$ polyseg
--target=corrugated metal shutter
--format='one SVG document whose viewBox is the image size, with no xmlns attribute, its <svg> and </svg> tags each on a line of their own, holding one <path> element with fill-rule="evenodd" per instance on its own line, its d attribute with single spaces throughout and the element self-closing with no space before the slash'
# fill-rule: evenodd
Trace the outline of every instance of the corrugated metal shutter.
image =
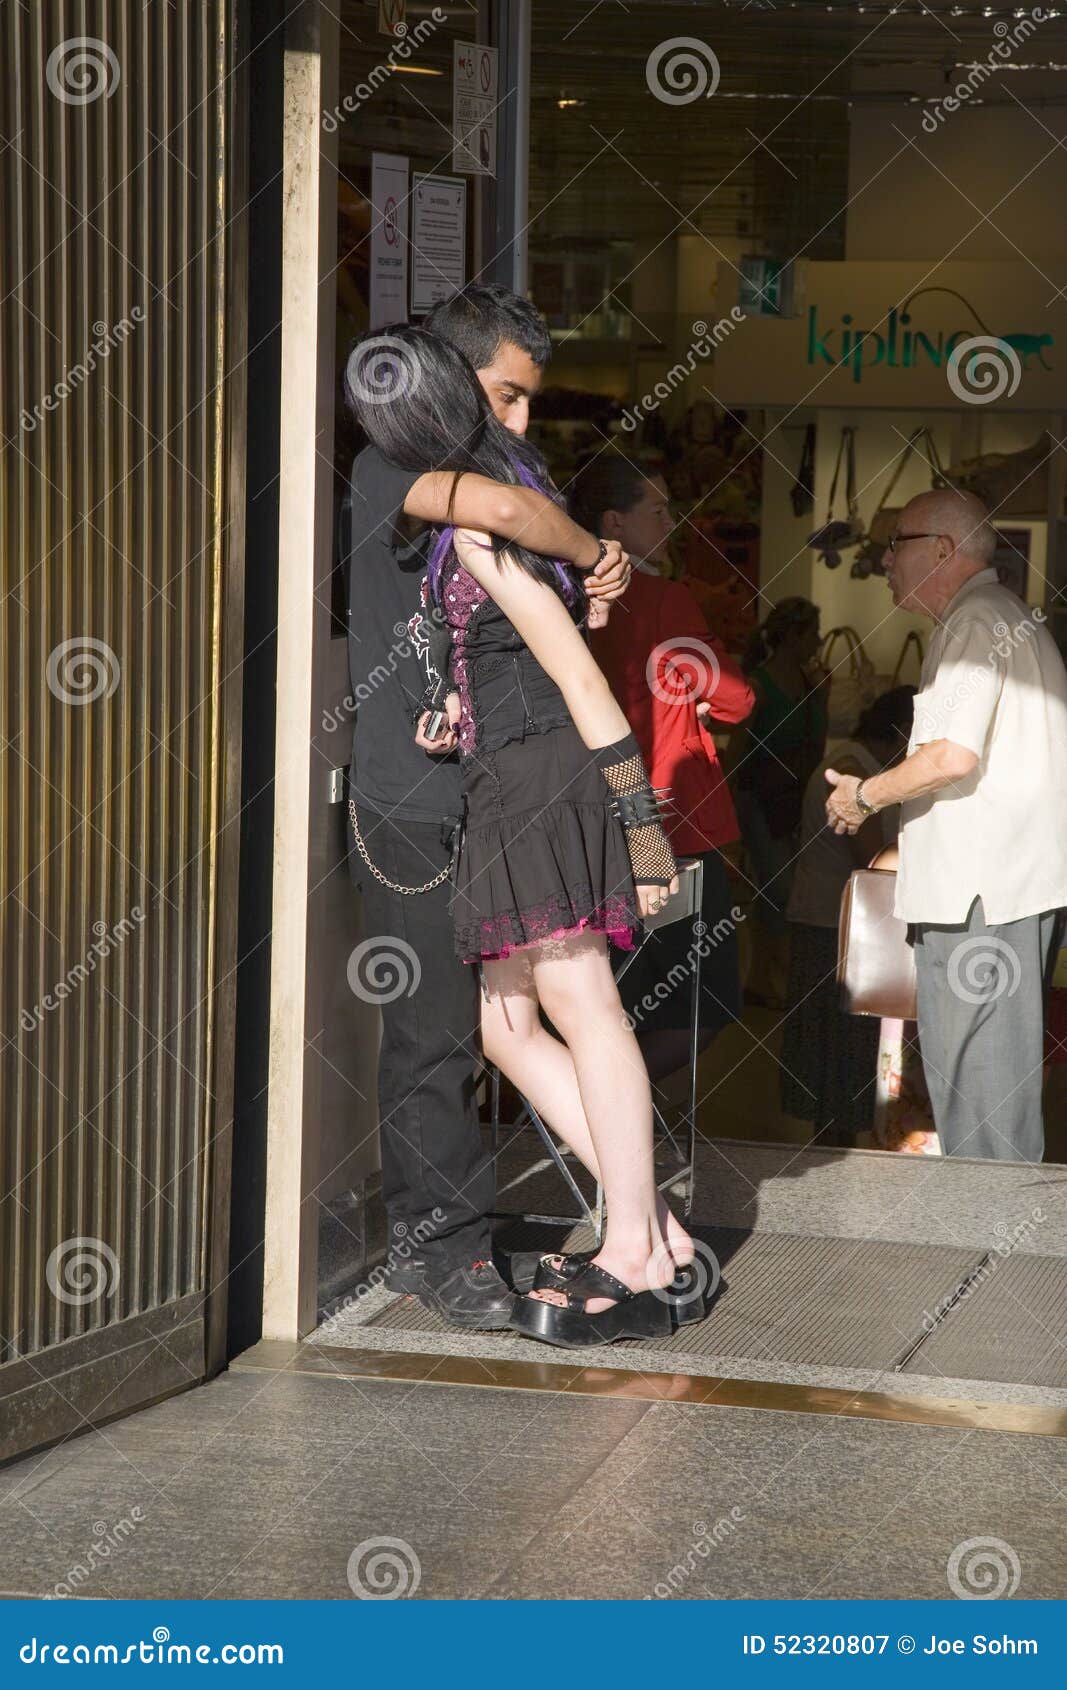
<svg viewBox="0 0 1067 1690">
<path fill-rule="evenodd" d="M 3 666 L 0 995 L 0 1169 L 0 1457 L 203 1377 L 210 1182 L 227 1176 L 212 1154 L 220 836 L 224 810 L 223 628 L 226 426 L 228 0 L 178 5 L 49 3 L 2 8 L 0 391 L 4 408 L 0 516 L 4 585 L 0 657 Z"/>
</svg>

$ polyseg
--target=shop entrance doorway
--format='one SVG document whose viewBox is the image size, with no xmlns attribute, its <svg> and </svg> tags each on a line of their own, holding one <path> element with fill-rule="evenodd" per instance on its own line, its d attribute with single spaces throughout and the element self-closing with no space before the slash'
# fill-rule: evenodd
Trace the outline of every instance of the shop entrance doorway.
<svg viewBox="0 0 1067 1690">
<path fill-rule="evenodd" d="M 353 455 L 360 445 L 343 401 L 343 371 L 351 341 L 361 332 L 422 314 L 436 298 L 476 276 L 521 285 L 523 257 L 513 161 L 524 154 L 525 73 L 522 47 L 529 30 L 529 0 L 457 6 L 406 4 L 402 30 L 389 33 L 383 9 L 353 0 L 336 7 L 311 1 L 289 11 L 284 28 L 278 659 L 269 1083 L 263 1307 L 263 1337 L 297 1339 L 314 1328 L 320 1303 L 358 1270 L 366 1247 L 364 1197 L 378 1167 L 376 1077 L 379 1011 L 364 982 L 360 901 L 349 874 L 346 780 L 361 686 L 374 686 L 376 677 L 349 674 L 348 632 L 358 628 L 359 602 L 348 603 L 346 489 Z M 493 97 L 482 126 L 493 137 L 468 157 L 454 147 L 453 86 L 469 64 Z M 418 197 L 427 184 L 438 195 L 446 187 L 457 210 L 447 227 L 424 216 Z"/>
</svg>

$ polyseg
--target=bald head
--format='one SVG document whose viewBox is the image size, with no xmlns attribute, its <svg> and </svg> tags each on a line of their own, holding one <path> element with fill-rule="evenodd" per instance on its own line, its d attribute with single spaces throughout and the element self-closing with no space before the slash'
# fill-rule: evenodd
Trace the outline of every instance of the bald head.
<svg viewBox="0 0 1067 1690">
<path fill-rule="evenodd" d="M 974 494 L 943 488 L 920 495 L 909 503 L 905 512 L 910 528 L 913 517 L 921 528 L 950 537 L 958 554 L 974 562 L 977 569 L 987 568 L 991 564 L 997 541 L 986 506 Z"/>
<path fill-rule="evenodd" d="M 966 580 L 991 565 L 998 540 L 985 505 L 974 495 L 945 488 L 918 495 L 905 506 L 897 521 L 895 549 L 886 558 L 887 576 L 897 606 L 937 617 Z"/>
</svg>

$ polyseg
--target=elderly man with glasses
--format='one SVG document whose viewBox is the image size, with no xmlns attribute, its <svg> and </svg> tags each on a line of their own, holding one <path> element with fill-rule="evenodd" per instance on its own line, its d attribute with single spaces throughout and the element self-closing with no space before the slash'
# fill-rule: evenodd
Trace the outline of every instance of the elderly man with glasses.
<svg viewBox="0 0 1067 1690">
<path fill-rule="evenodd" d="M 891 804 L 902 804 L 896 914 L 910 924 L 916 957 L 920 1044 L 939 1135 L 946 1154 L 1036 1163 L 1043 1157 L 1042 1073 L 1045 995 L 1067 901 L 1067 672 L 1042 616 L 1000 583 L 992 562 L 997 538 L 984 505 L 972 496 L 945 489 L 915 497 L 902 511 L 886 563 L 895 606 L 931 617 L 934 629 L 922 674 L 907 757 L 898 766 L 862 780 L 828 771 L 827 821 L 839 833 L 854 833 L 869 816 Z"/>
</svg>

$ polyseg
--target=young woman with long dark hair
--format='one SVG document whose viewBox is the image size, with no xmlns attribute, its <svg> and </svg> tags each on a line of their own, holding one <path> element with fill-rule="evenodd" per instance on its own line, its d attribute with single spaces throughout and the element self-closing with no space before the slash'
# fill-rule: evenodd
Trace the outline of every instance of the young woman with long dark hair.
<svg viewBox="0 0 1067 1690">
<path fill-rule="evenodd" d="M 641 917 L 660 909 L 676 885 L 676 865 L 636 742 L 582 635 L 586 598 L 572 569 L 497 537 L 444 526 L 430 552 L 429 591 L 451 629 L 455 727 L 464 780 L 466 811 L 452 906 L 458 952 L 482 971 L 482 1038 L 485 1055 L 501 1068 L 604 1186 L 607 1219 L 603 1246 L 595 1255 L 543 1258 L 532 1292 L 517 1299 L 513 1324 L 533 1337 L 575 1347 L 627 1337 L 665 1336 L 678 1318 L 693 1318 L 693 1242 L 657 1190 L 653 1161 L 651 1096 L 645 1065 L 624 1014 L 609 962 L 608 938 L 630 946 Z M 393 462 L 428 472 L 486 475 L 501 483 L 552 490 L 537 452 L 498 424 L 469 365 L 450 345 L 416 328 L 401 325 L 359 342 L 349 362 L 349 399 L 370 440 Z M 542 1008 L 560 1037 L 541 1024 Z"/>
</svg>

